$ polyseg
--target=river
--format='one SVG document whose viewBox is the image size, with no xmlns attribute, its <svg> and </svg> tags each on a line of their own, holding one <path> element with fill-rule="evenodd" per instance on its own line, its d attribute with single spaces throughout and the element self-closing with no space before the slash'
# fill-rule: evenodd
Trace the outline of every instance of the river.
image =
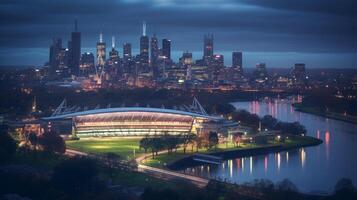
<svg viewBox="0 0 357 200">
<path fill-rule="evenodd" d="M 282 121 L 298 121 L 306 127 L 307 131 L 307 135 L 322 139 L 324 143 L 318 146 L 298 149 L 295 150 L 258 156 L 239 158 L 225 161 L 220 165 L 203 165 L 185 169 L 184 172 L 206 177 L 224 180 L 236 183 L 241 183 L 253 181 L 255 179 L 269 179 L 275 183 L 286 178 L 290 180 L 297 186 L 300 191 L 308 193 L 328 193 L 332 192 L 336 183 L 339 179 L 344 177 L 349 178 L 357 185 L 357 125 L 341 121 L 334 120 L 306 113 L 295 111 L 291 104 L 287 101 L 275 100 L 272 102 L 261 102 L 257 101 L 232 103 L 237 109 L 244 109 L 262 116 L 269 114 Z"/>
</svg>

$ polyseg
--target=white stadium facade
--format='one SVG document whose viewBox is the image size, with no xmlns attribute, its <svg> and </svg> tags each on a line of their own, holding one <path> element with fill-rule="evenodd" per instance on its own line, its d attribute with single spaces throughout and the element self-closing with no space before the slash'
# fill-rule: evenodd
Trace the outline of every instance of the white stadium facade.
<svg viewBox="0 0 357 200">
<path fill-rule="evenodd" d="M 208 115 L 198 103 L 199 112 L 160 108 L 140 107 L 125 107 L 98 109 L 75 112 L 60 113 L 58 112 L 50 117 L 42 118 L 46 122 L 49 129 L 59 127 L 54 124 L 65 124 L 62 122 L 67 121 L 69 125 L 70 123 L 72 135 L 74 133 L 79 137 L 89 137 L 122 136 L 137 136 L 170 134 L 174 135 L 191 133 L 198 134 L 213 131 L 224 134 L 231 129 L 237 126 L 237 124 L 226 120 L 220 116 L 216 116 Z"/>
</svg>

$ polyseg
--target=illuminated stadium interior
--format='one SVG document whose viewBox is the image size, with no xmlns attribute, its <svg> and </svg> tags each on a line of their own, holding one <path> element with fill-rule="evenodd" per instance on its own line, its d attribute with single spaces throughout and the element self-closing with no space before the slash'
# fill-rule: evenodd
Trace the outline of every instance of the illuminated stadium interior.
<svg viewBox="0 0 357 200">
<path fill-rule="evenodd" d="M 77 112 L 66 114 L 61 114 L 45 118 L 44 119 L 48 121 L 65 120 L 72 120 L 72 129 L 79 137 L 102 136 L 134 136 L 153 135 L 157 134 L 160 135 L 165 133 L 172 134 L 198 133 L 200 132 L 213 130 L 217 131 L 224 119 L 220 117 L 197 113 L 168 109 L 154 108 L 132 107 L 128 107 L 124 108 L 115 108 L 99 109 Z"/>
</svg>

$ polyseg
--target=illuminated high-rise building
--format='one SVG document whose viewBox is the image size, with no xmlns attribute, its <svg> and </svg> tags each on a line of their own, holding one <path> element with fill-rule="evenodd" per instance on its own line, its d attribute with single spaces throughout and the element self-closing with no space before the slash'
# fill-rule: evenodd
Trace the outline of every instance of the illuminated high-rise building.
<svg viewBox="0 0 357 200">
<path fill-rule="evenodd" d="M 116 37 L 112 36 L 112 48 L 110 52 L 109 53 L 108 68 L 104 71 L 106 71 L 107 78 L 113 78 L 122 73 L 122 69 L 118 66 L 120 66 L 120 60 L 119 53 L 115 48 L 115 38 Z"/>
<path fill-rule="evenodd" d="M 132 51 L 131 44 L 129 43 L 124 43 L 123 46 L 123 69 L 124 73 L 131 73 L 129 72 L 133 70 L 130 69 L 130 67 L 133 61 L 132 56 Z"/>
<path fill-rule="evenodd" d="M 257 63 L 256 66 L 256 68 L 254 72 L 253 73 L 253 77 L 257 80 L 264 80 L 264 81 L 268 79 L 268 73 L 266 68 L 266 64 L 264 63 Z"/>
<path fill-rule="evenodd" d="M 152 38 L 151 39 L 151 49 L 150 54 L 151 54 L 150 58 L 151 62 L 151 66 L 153 66 L 157 65 L 157 60 L 159 56 L 159 53 L 158 40 L 155 34 L 154 34 Z"/>
<path fill-rule="evenodd" d="M 119 62 L 120 56 L 119 58 L 119 53 L 115 48 L 115 38 L 113 35 L 112 40 L 112 48 L 110 52 L 109 53 L 109 57 L 111 62 Z"/>
<path fill-rule="evenodd" d="M 233 52 L 232 55 L 232 67 L 236 69 L 237 69 L 238 72 L 242 74 L 243 74 L 242 56 L 242 52 Z"/>
<path fill-rule="evenodd" d="M 305 64 L 303 63 L 296 63 L 292 69 L 290 73 L 291 78 L 293 83 L 296 84 L 304 84 L 306 81 L 306 73 Z"/>
<path fill-rule="evenodd" d="M 131 44 L 129 43 L 124 43 L 123 46 L 123 60 L 124 62 L 128 62 L 131 61 L 132 57 L 132 51 Z"/>
<path fill-rule="evenodd" d="M 97 48 L 96 46 L 97 53 L 96 51 L 97 63 L 98 69 L 101 70 L 103 69 L 105 65 L 106 55 L 106 44 L 103 40 L 103 35 L 104 34 L 100 33 L 99 42 L 97 42 Z"/>
<path fill-rule="evenodd" d="M 77 75 L 78 75 L 79 71 L 80 60 L 81 52 L 81 32 L 78 31 L 78 27 L 77 18 L 75 21 L 75 25 L 74 30 L 71 34 L 71 46 L 67 47 L 70 49 L 71 59 L 70 57 L 71 65 L 70 63 L 72 72 L 73 73 Z"/>
<path fill-rule="evenodd" d="M 140 62 L 142 67 L 147 68 L 149 65 L 149 39 L 147 35 L 146 34 L 146 24 L 147 23 L 143 22 L 143 33 L 141 37 L 140 38 Z"/>
<path fill-rule="evenodd" d="M 154 78 L 156 78 L 158 74 L 158 65 L 159 53 L 158 40 L 155 33 L 151 39 L 151 50 L 150 52 L 151 56 L 150 55 L 151 64 L 150 62 L 152 69 Z"/>
<path fill-rule="evenodd" d="M 224 56 L 219 54 L 216 54 L 215 56 L 214 54 L 210 60 L 210 64 L 208 65 L 209 69 L 210 79 L 216 82 L 218 81 L 218 77 L 223 69 L 224 67 Z"/>
<path fill-rule="evenodd" d="M 187 51 L 185 52 L 184 52 L 182 56 L 179 60 L 179 63 L 181 67 L 185 70 L 186 70 L 186 80 L 191 80 L 192 76 L 192 63 L 193 65 L 192 53 L 191 53 Z"/>
<path fill-rule="evenodd" d="M 171 59 L 171 40 L 165 39 L 164 39 L 162 41 L 162 56 L 166 57 L 167 59 Z"/>
<path fill-rule="evenodd" d="M 62 39 L 58 38 L 53 38 L 52 45 L 50 47 L 49 62 L 50 70 L 49 74 L 51 78 L 56 78 L 56 70 L 58 67 L 58 55 L 62 48 Z"/>
<path fill-rule="evenodd" d="M 93 74 L 95 71 L 94 60 L 94 56 L 93 54 L 89 52 L 86 52 L 82 54 L 81 58 L 80 71 L 80 75 L 84 76 L 88 76 L 89 74 Z"/>
<path fill-rule="evenodd" d="M 213 35 L 205 35 L 204 38 L 204 50 L 203 59 L 206 64 L 208 64 L 213 55 Z"/>
<path fill-rule="evenodd" d="M 192 57 L 192 53 L 185 51 L 187 52 L 184 52 L 182 56 L 179 60 L 180 64 L 183 65 L 192 65 L 193 61 Z"/>
</svg>

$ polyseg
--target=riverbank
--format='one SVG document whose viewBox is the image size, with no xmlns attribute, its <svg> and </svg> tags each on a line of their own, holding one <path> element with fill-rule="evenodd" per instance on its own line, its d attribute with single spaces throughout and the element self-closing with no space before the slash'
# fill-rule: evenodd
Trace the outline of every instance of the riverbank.
<svg viewBox="0 0 357 200">
<path fill-rule="evenodd" d="M 303 105 L 300 103 L 294 103 L 292 105 L 296 111 L 312 114 L 328 118 L 346 122 L 350 123 L 357 124 L 357 118 L 356 116 L 346 115 L 338 113 L 322 111 L 316 107 L 310 107 Z"/>
<path fill-rule="evenodd" d="M 238 147 L 218 148 L 214 150 L 201 150 L 197 153 L 212 155 L 221 157 L 224 160 L 249 156 L 253 156 L 257 155 L 266 154 L 284 151 L 306 147 L 318 145 L 322 143 L 322 140 L 307 136 L 291 136 L 284 142 L 279 142 L 263 144 L 250 144 Z M 143 164 L 154 167 L 167 168 L 173 170 L 178 170 L 203 164 L 202 162 L 198 162 L 193 160 L 193 155 L 198 152 L 186 152 L 185 155 L 181 149 L 175 153 L 167 154 L 168 153 L 158 155 L 154 158 L 149 158 L 143 161 Z"/>
</svg>

